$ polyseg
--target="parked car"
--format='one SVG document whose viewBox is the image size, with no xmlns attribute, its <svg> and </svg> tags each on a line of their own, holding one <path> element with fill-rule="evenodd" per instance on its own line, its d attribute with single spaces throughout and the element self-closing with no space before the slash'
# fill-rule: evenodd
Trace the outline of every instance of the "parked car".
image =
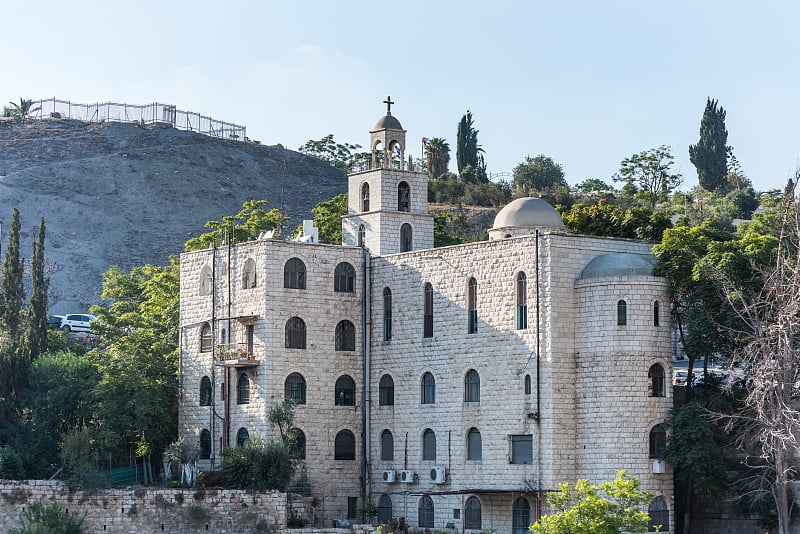
<svg viewBox="0 0 800 534">
<path fill-rule="evenodd" d="M 51 329 L 59 329 L 65 316 L 59 315 L 48 315 L 47 323 L 47 327 Z"/>
<path fill-rule="evenodd" d="M 68 314 L 63 319 L 61 323 L 61 328 L 68 332 L 72 331 L 77 332 L 91 332 L 91 327 L 90 322 L 97 318 L 89 314 Z"/>
<path fill-rule="evenodd" d="M 686 386 L 687 381 L 688 377 L 688 370 L 682 369 L 674 370 L 673 377 L 673 385 L 678 386 Z"/>
</svg>

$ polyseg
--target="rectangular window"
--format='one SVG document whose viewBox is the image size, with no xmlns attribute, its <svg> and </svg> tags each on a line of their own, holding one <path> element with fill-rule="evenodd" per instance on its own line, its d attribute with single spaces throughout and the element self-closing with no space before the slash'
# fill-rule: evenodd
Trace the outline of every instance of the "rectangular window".
<svg viewBox="0 0 800 534">
<path fill-rule="evenodd" d="M 532 464 L 533 457 L 532 450 L 533 446 L 532 435 L 510 435 L 511 455 L 511 464 Z"/>
<path fill-rule="evenodd" d="M 357 505 L 358 497 L 347 497 L 347 519 L 357 519 Z"/>
</svg>

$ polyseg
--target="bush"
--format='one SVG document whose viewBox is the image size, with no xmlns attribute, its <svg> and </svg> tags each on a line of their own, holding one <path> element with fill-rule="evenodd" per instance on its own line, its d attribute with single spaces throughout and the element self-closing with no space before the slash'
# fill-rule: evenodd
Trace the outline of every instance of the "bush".
<svg viewBox="0 0 800 534">
<path fill-rule="evenodd" d="M 85 515 L 79 518 L 65 513 L 60 503 L 54 501 L 46 505 L 40 500 L 29 507 L 23 514 L 23 527 L 19 529 L 14 529 L 8 530 L 9 534 L 80 534 L 82 531 L 82 525 L 85 519 Z"/>
<path fill-rule="evenodd" d="M 0 479 L 13 480 L 19 480 L 24 478 L 24 471 L 21 458 L 17 451 L 10 447 L 2 447 L 0 450 Z"/>
<path fill-rule="evenodd" d="M 285 491 L 294 473 L 294 463 L 288 446 L 282 442 L 271 440 L 267 441 L 256 435 L 250 437 L 242 447 L 228 448 L 223 451 L 221 463 L 220 478 L 225 488 L 242 489 L 252 491 L 267 491 L 272 490 Z"/>
</svg>

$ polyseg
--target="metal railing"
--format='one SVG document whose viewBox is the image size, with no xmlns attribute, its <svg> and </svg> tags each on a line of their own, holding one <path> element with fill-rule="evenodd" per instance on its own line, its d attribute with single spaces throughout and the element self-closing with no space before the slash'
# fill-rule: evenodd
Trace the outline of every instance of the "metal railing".
<svg viewBox="0 0 800 534">
<path fill-rule="evenodd" d="M 91 104 L 76 103 L 53 98 L 40 100 L 33 103 L 32 109 L 40 108 L 29 116 L 40 119 L 45 117 L 75 119 L 87 122 L 132 122 L 144 125 L 162 123 L 178 129 L 195 132 L 214 137 L 242 141 L 246 141 L 246 127 L 244 126 L 214 119 L 195 112 L 179 110 L 173 105 L 155 102 L 147 105 L 137 105 L 110 102 Z"/>
</svg>

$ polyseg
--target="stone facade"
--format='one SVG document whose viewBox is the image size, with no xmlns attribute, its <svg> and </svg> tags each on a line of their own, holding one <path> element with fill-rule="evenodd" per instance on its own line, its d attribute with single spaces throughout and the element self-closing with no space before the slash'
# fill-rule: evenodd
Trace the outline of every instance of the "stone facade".
<svg viewBox="0 0 800 534">
<path fill-rule="evenodd" d="M 414 528 L 527 532 L 527 525 L 546 510 L 544 495 L 562 482 L 610 480 L 622 468 L 663 501 L 672 526 L 672 473 L 657 457 L 663 435 L 659 429 L 671 405 L 671 345 L 666 282 L 652 275 L 651 242 L 572 235 L 564 230 L 555 209 L 537 199 L 516 201 L 513 210 L 497 214 L 504 225 L 490 241 L 433 249 L 433 219 L 427 212 L 426 176 L 403 169 L 375 169 L 350 175 L 348 215 L 343 218 L 343 246 L 264 240 L 181 255 L 181 433 L 199 437 L 204 430 L 212 436 L 204 468 L 214 467 L 222 446 L 235 446 L 240 428 L 270 436 L 265 414 L 272 403 L 295 394 L 287 385 L 290 376 L 302 375 L 306 385 L 305 403 L 296 408 L 296 425 L 305 438 L 305 457 L 297 483 L 320 503 L 315 513 L 323 520 L 352 517 L 368 496 L 379 508 L 379 520 L 402 517 Z M 336 326 L 346 319 L 355 327 L 354 350 L 336 350 Z M 305 349 L 293 348 L 288 331 L 291 318 L 302 318 L 306 334 Z M 352 291 L 336 291 L 337 267 L 345 262 L 355 271 Z M 221 358 L 215 346 L 243 343 L 245 358 Z M 352 400 L 341 405 L 338 380 L 345 375 L 356 385 Z M 293 258 L 303 261 L 304 290 L 292 287 Z M 208 376 L 214 393 L 208 406 L 201 405 L 201 380 Z M 389 115 L 377 123 L 399 128 L 381 138 L 401 139 L 399 122 Z M 247 403 L 237 403 L 237 387 L 243 373 L 249 386 Z M 401 226 L 412 227 L 412 238 L 404 243 Z M 344 431 L 353 435 L 352 447 L 339 439 Z M 201 348 L 204 328 L 214 340 Z M 363 204 L 367 184 L 370 204 Z"/>
</svg>

